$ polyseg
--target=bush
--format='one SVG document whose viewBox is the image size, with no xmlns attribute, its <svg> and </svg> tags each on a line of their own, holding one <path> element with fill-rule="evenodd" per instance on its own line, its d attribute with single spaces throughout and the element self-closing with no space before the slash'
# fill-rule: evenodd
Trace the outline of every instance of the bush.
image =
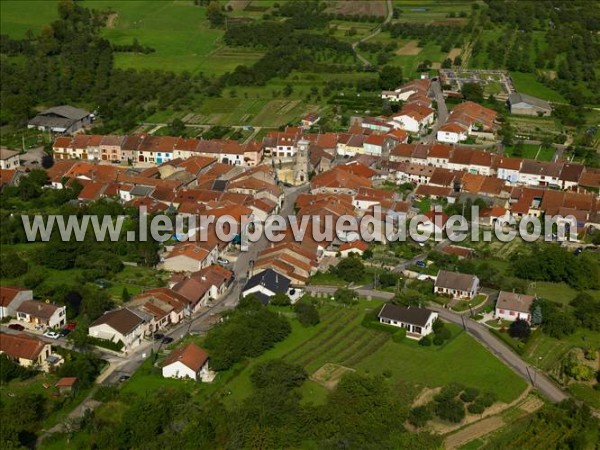
<svg viewBox="0 0 600 450">
<path fill-rule="evenodd" d="M 435 334 L 437 335 L 434 335 L 433 342 L 434 345 L 439 346 L 443 344 L 444 343 L 444 339 L 439 335 Z"/>
<path fill-rule="evenodd" d="M 289 306 L 291 303 L 290 299 L 287 294 L 282 292 L 277 292 L 270 300 L 270 304 L 276 306 Z"/>
<path fill-rule="evenodd" d="M 413 425 L 418 428 L 423 427 L 427 422 L 433 418 L 432 410 L 427 406 L 420 406 L 411 409 L 408 416 L 408 421 Z"/>
<path fill-rule="evenodd" d="M 450 383 L 442 388 L 439 394 L 436 395 L 434 399 L 439 402 L 444 400 L 456 398 L 457 395 L 462 392 L 465 388 L 461 384 L 455 383 Z"/>
<path fill-rule="evenodd" d="M 277 387 L 284 387 L 290 389 L 301 386 L 308 377 L 302 366 L 296 364 L 292 364 L 279 359 L 264 362 L 257 365 L 250 376 L 252 383 L 256 388 Z"/>
<path fill-rule="evenodd" d="M 435 331 L 436 336 L 438 336 L 442 338 L 444 340 L 448 340 L 450 339 L 452 335 L 450 330 L 446 327 L 444 326 L 436 332 Z"/>
<path fill-rule="evenodd" d="M 466 388 L 460 396 L 461 400 L 466 403 L 473 402 L 475 399 L 479 394 L 479 390 L 475 388 L 469 387 L 470 388 Z"/>
<path fill-rule="evenodd" d="M 15 252 L 7 252 L 0 255 L 0 277 L 5 278 L 15 278 L 27 273 L 28 267 L 28 263 L 17 255 Z"/>
<path fill-rule="evenodd" d="M 481 414 L 484 412 L 485 408 L 479 401 L 475 401 L 467 406 L 467 409 L 469 413 L 474 414 Z"/>
<path fill-rule="evenodd" d="M 496 399 L 496 395 L 495 394 L 490 392 L 486 392 L 476 399 L 476 402 L 480 403 L 482 405 L 486 408 L 491 406 L 495 403 Z"/>
<path fill-rule="evenodd" d="M 406 329 L 402 328 L 401 328 L 393 335 L 392 339 L 394 342 L 399 343 L 403 341 L 406 337 Z"/>
<path fill-rule="evenodd" d="M 429 336 L 425 336 L 419 340 L 419 345 L 429 347 L 427 346 L 431 346 L 432 343 L 430 338 Z"/>
<path fill-rule="evenodd" d="M 312 303 L 301 302 L 295 305 L 294 309 L 296 313 L 298 321 L 304 326 L 314 326 L 320 322 L 320 317 L 318 312 L 316 308 Z"/>
<path fill-rule="evenodd" d="M 124 347 L 124 343 L 120 340 L 116 342 L 104 339 L 96 338 L 88 335 L 87 341 L 89 344 L 105 348 L 111 350 L 117 351 L 121 351 Z"/>
<path fill-rule="evenodd" d="M 454 398 L 448 398 L 441 401 L 437 403 L 436 408 L 436 413 L 439 418 L 453 423 L 458 423 L 462 421 L 466 415 L 463 403 L 458 400 Z"/>
<path fill-rule="evenodd" d="M 518 339 L 525 339 L 529 337 L 531 333 L 530 325 L 526 320 L 518 319 L 512 323 L 509 328 L 508 332 L 511 337 Z"/>
</svg>

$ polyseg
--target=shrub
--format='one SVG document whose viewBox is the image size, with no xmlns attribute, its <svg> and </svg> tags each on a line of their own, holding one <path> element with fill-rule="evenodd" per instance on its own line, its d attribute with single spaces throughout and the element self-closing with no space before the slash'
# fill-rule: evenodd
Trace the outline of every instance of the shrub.
<svg viewBox="0 0 600 450">
<path fill-rule="evenodd" d="M 436 408 L 436 413 L 438 417 L 442 419 L 453 423 L 457 423 L 463 420 L 465 416 L 465 410 L 462 402 L 454 398 L 447 398 L 437 403 Z"/>
<path fill-rule="evenodd" d="M 433 339 L 433 344 L 439 346 L 443 344 L 444 342 L 444 340 L 440 335 L 436 334 Z"/>
<path fill-rule="evenodd" d="M 408 421 L 414 426 L 419 428 L 424 426 L 427 422 L 433 418 L 432 410 L 427 406 L 420 406 L 411 409 L 408 416 Z"/>
<path fill-rule="evenodd" d="M 307 375 L 302 366 L 296 364 L 292 364 L 282 360 L 278 359 L 264 362 L 257 365 L 250 377 L 253 385 L 258 388 L 264 388 L 272 386 L 281 386 L 289 389 L 299 387 L 306 380 Z"/>
<path fill-rule="evenodd" d="M 290 299 L 287 294 L 282 292 L 277 292 L 270 300 L 270 304 L 276 306 L 289 306 L 291 302 Z"/>
<path fill-rule="evenodd" d="M 295 305 L 294 309 L 296 313 L 298 321 L 304 326 L 314 326 L 320 322 L 320 317 L 318 312 L 315 306 L 310 303 L 301 302 Z"/>
<path fill-rule="evenodd" d="M 456 396 L 464 390 L 464 386 L 460 384 L 456 383 L 450 383 L 442 388 L 439 394 L 436 395 L 434 399 L 439 402 L 444 400 L 456 398 Z"/>
<path fill-rule="evenodd" d="M 450 330 L 446 327 L 444 325 L 439 331 L 435 332 L 436 335 L 441 337 L 444 340 L 448 340 L 450 339 L 452 335 Z"/>
<path fill-rule="evenodd" d="M 430 338 L 429 336 L 425 336 L 419 340 L 419 345 L 429 347 L 427 346 L 431 346 L 432 343 Z"/>
<path fill-rule="evenodd" d="M 478 397 L 476 401 L 482 405 L 486 408 L 489 407 L 494 404 L 496 400 L 496 396 L 495 394 L 490 392 L 487 392 Z"/>
<path fill-rule="evenodd" d="M 461 400 L 466 403 L 471 402 L 479 395 L 479 390 L 475 388 L 469 387 L 470 388 L 466 388 L 460 396 Z"/>
<path fill-rule="evenodd" d="M 467 409 L 469 413 L 474 414 L 481 414 L 484 412 L 485 408 L 479 401 L 475 401 L 467 406 Z"/>
<path fill-rule="evenodd" d="M 517 339 L 525 339 L 529 337 L 531 333 L 530 325 L 526 320 L 518 319 L 511 324 L 508 331 L 510 336 Z"/>
</svg>

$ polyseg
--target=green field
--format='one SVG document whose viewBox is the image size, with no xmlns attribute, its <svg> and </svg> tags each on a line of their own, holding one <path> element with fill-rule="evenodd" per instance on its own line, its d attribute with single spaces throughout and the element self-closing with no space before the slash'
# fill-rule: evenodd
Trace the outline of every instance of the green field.
<svg viewBox="0 0 600 450">
<path fill-rule="evenodd" d="M 537 97 L 545 100 L 551 102 L 566 103 L 566 101 L 561 94 L 549 88 L 537 81 L 534 74 L 515 72 L 510 73 L 514 85 L 517 91 Z"/>
<path fill-rule="evenodd" d="M 302 365 L 310 375 L 327 363 L 334 363 L 374 375 L 386 372 L 391 381 L 420 386 L 437 387 L 454 381 L 496 393 L 500 401 L 509 402 L 517 397 L 525 387 L 525 382 L 516 375 L 470 337 L 453 326 L 449 326 L 456 337 L 442 347 L 421 347 L 414 341 L 406 339 L 400 343 L 393 342 L 389 333 L 363 327 L 361 323 L 365 309 L 379 308 L 380 302 L 361 301 L 358 306 L 351 308 L 324 306 L 320 308 L 321 324 L 311 328 L 303 328 L 294 319 L 292 333 L 286 340 L 256 359 L 226 386 L 232 401 L 244 399 L 249 393 L 251 388 L 249 375 L 253 366 L 262 361 L 277 358 Z M 308 381 L 302 388 L 303 402 L 320 403 L 325 397 L 327 389 L 313 381 Z"/>
<path fill-rule="evenodd" d="M 552 161 L 555 153 L 555 149 L 553 147 L 549 148 L 541 148 L 541 146 L 536 144 L 524 144 L 521 157 L 527 159 L 536 159 L 542 161 Z M 514 146 L 506 146 L 505 149 L 505 154 L 509 156 L 515 156 L 514 153 L 515 151 Z"/>
<path fill-rule="evenodd" d="M 108 0 L 84 0 L 83 5 L 94 9 L 115 11 L 102 33 L 114 44 L 131 44 L 135 38 L 144 46 L 153 47 L 156 51 L 150 54 L 116 53 L 116 66 L 123 68 L 171 70 L 175 72 L 188 71 L 192 73 L 219 74 L 232 70 L 239 64 L 251 64 L 263 55 L 259 52 L 226 48 L 220 41 L 224 31 L 211 28 L 206 19 L 205 8 L 195 7 L 191 1 L 164 1 L 142 0 L 130 1 Z M 23 37 L 29 28 L 36 33 L 53 20 L 57 18 L 56 1 L 7 0 L 1 3 L 2 16 L 1 20 L 2 32 L 17 37 Z"/>
</svg>

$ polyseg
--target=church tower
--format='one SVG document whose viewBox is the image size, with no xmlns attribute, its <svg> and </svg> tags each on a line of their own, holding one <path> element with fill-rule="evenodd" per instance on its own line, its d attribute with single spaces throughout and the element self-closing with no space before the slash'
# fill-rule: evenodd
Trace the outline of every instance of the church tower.
<svg viewBox="0 0 600 450">
<path fill-rule="evenodd" d="M 306 139 L 302 139 L 297 142 L 297 151 L 294 160 L 294 169 L 293 173 L 294 179 L 294 184 L 299 185 L 308 182 L 309 166 L 309 158 L 308 154 L 309 150 L 309 143 Z"/>
</svg>

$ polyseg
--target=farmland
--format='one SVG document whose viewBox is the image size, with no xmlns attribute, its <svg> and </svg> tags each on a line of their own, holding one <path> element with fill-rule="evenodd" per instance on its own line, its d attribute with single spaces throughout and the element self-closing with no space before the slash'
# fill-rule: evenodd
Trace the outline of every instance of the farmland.
<svg viewBox="0 0 600 450">
<path fill-rule="evenodd" d="M 406 339 L 399 343 L 394 342 L 389 333 L 361 326 L 365 310 L 379 308 L 380 302 L 361 301 L 359 305 L 348 309 L 326 304 L 320 307 L 321 323 L 313 328 L 304 328 L 292 319 L 292 334 L 283 342 L 250 363 L 241 373 L 226 384 L 231 400 L 241 400 L 249 394 L 251 386 L 249 375 L 253 366 L 263 361 L 278 358 L 303 366 L 308 374 L 313 374 L 328 364 L 333 364 L 373 375 L 385 373 L 392 380 L 411 386 L 437 387 L 452 382 L 459 382 L 495 392 L 501 402 L 511 402 L 525 389 L 525 383 L 516 375 L 470 337 L 455 327 L 450 327 L 455 337 L 442 347 L 421 347 L 414 341 Z M 328 389 L 310 379 L 302 388 L 304 402 L 321 402 Z"/>
</svg>

